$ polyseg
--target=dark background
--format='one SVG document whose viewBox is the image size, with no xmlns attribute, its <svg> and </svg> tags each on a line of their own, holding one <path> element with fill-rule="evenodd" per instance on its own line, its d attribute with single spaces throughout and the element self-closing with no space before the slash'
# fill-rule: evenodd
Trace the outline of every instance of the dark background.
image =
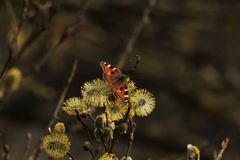
<svg viewBox="0 0 240 160">
<path fill-rule="evenodd" d="M 131 153 L 133 159 L 142 160 L 158 160 L 185 159 L 186 145 L 190 143 L 199 146 L 202 159 L 212 159 L 214 150 L 218 149 L 222 140 L 227 137 L 231 138 L 229 146 L 224 155 L 223 159 L 239 159 L 240 136 L 239 131 L 240 121 L 239 117 L 240 111 L 240 65 L 239 61 L 240 57 L 240 0 L 211 0 L 207 1 L 201 0 L 158 0 L 150 16 L 150 23 L 145 25 L 139 36 L 133 49 L 129 55 L 122 71 L 126 73 L 135 62 L 135 54 L 141 55 L 141 61 L 132 78 L 140 88 L 146 88 L 155 95 L 157 103 L 155 110 L 151 115 L 145 118 L 136 118 L 137 126 L 135 141 Z M 33 67 L 40 62 L 42 58 L 58 40 L 66 27 L 72 24 L 79 17 L 83 1 L 75 0 L 56 0 L 52 9 L 44 8 L 37 16 L 23 24 L 18 40 L 18 47 L 21 48 L 31 32 L 42 27 L 45 28 L 32 43 L 28 45 L 23 54 L 14 65 L 22 70 L 23 78 L 20 89 L 12 94 L 1 103 L 0 120 L 0 129 L 5 131 L 7 141 L 11 146 L 11 158 L 16 160 L 23 151 L 26 143 L 25 134 L 31 131 L 35 143 L 45 130 L 55 108 L 62 90 L 70 73 L 74 59 L 78 59 L 79 63 L 78 70 L 67 97 L 80 96 L 80 87 L 86 81 L 103 76 L 99 63 L 102 59 L 116 66 L 125 50 L 126 45 L 134 30 L 142 18 L 142 11 L 148 4 L 148 0 L 91 0 L 85 14 L 81 16 L 81 23 L 53 52 L 38 72 L 32 72 Z M 0 1 L 0 67 L 2 68 L 7 59 L 9 38 L 12 31 L 9 15 L 7 13 L 4 1 Z M 75 157 L 82 159 L 90 159 L 88 153 L 83 152 L 81 148 L 82 141 L 86 139 L 85 132 L 80 130 L 74 119 L 62 114 L 61 120 L 67 124 L 67 131 L 73 143 L 72 152 Z M 21 18 L 24 2 L 17 0 L 12 0 L 13 7 L 17 14 L 17 19 Z M 125 136 L 120 142 L 115 153 L 120 157 L 126 152 L 127 140 Z M 43 6 L 48 1 L 38 1 Z M 33 7 L 30 14 L 35 14 Z"/>
</svg>

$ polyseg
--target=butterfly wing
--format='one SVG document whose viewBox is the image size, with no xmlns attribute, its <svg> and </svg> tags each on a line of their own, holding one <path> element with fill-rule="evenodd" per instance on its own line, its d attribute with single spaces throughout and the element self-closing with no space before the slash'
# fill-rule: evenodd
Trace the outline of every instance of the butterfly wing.
<svg viewBox="0 0 240 160">
<path fill-rule="evenodd" d="M 121 73 L 120 70 L 119 70 L 111 65 L 105 62 L 101 61 L 100 64 L 100 65 L 102 68 L 103 69 L 104 77 L 108 83 L 113 93 L 116 93 L 118 97 L 120 97 L 124 102 L 128 102 L 128 83 L 126 81 L 126 76 Z"/>
<path fill-rule="evenodd" d="M 129 99 L 128 94 L 128 83 L 123 83 L 122 85 L 118 87 L 116 93 L 118 96 L 118 97 L 122 99 L 122 101 L 126 103 L 126 101 L 127 103 Z"/>
<path fill-rule="evenodd" d="M 116 89 L 114 85 L 113 84 L 112 77 L 116 77 L 122 73 L 116 68 L 109 64 L 105 62 L 101 61 L 100 64 L 101 68 L 102 67 L 104 75 L 104 77 L 109 84 L 111 88 L 114 93 L 116 92 Z"/>
</svg>

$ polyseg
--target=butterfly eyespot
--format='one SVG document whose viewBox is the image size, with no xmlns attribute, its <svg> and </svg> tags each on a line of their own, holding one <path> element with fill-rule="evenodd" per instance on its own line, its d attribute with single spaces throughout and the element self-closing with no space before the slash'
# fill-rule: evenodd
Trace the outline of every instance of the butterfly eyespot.
<svg viewBox="0 0 240 160">
<path fill-rule="evenodd" d="M 123 87 L 120 87 L 121 92 L 123 89 Z"/>
</svg>

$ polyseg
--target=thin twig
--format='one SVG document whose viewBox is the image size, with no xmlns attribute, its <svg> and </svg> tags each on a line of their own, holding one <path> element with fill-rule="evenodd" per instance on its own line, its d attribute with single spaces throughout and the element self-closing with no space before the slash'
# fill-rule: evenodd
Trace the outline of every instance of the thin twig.
<svg viewBox="0 0 240 160">
<path fill-rule="evenodd" d="M 27 133 L 26 136 L 27 141 L 25 149 L 23 155 L 22 160 L 26 160 L 30 149 L 32 144 L 32 137 L 31 133 Z"/>
<path fill-rule="evenodd" d="M 104 135 L 103 131 L 100 129 L 97 130 L 100 132 L 100 138 L 103 144 L 105 151 L 106 152 L 108 152 L 108 148 L 105 142 Z"/>
<path fill-rule="evenodd" d="M 221 160 L 224 152 L 227 148 L 228 146 L 228 144 L 230 140 L 231 139 L 227 138 L 221 142 L 221 148 L 218 152 L 217 155 L 214 156 L 214 159 L 217 160 Z"/>
<path fill-rule="evenodd" d="M 90 132 L 89 128 L 82 119 L 82 118 L 79 114 L 77 110 L 74 112 L 76 112 L 76 116 L 77 120 L 81 123 L 87 133 L 87 137 L 89 142 L 91 142 L 92 145 L 93 142 L 91 138 L 90 133 Z M 93 148 L 90 149 L 90 153 L 91 155 L 93 160 L 97 159 L 96 158 L 96 156 L 94 152 L 93 153 Z"/>
<path fill-rule="evenodd" d="M 15 27 L 17 26 L 18 22 L 17 21 L 16 14 L 14 10 L 12 5 L 12 1 L 10 0 L 4 0 L 5 2 L 6 9 L 8 14 L 10 18 L 11 24 L 12 29 L 17 29 Z"/>
<path fill-rule="evenodd" d="M 10 146 L 6 143 L 5 136 L 5 135 L 4 131 L 1 131 L 0 129 L 0 134 L 2 141 L 2 156 L 3 160 L 9 160 L 10 154 L 9 155 L 10 150 Z"/>
<path fill-rule="evenodd" d="M 53 116 L 50 122 L 49 123 L 48 128 L 52 126 L 52 124 L 56 122 L 59 118 L 60 114 L 60 108 L 65 98 L 67 93 L 68 93 L 70 86 L 76 73 L 77 68 L 78 64 L 78 62 L 79 61 L 75 60 L 73 66 L 69 77 L 68 78 L 67 83 L 63 90 L 57 105 L 54 111 Z"/>
<path fill-rule="evenodd" d="M 92 123 L 95 123 L 95 121 L 91 113 L 88 113 L 88 117 L 89 117 Z"/>
<path fill-rule="evenodd" d="M 48 133 L 48 129 L 51 128 L 52 125 L 59 119 L 60 115 L 61 111 L 60 113 L 60 108 L 63 102 L 66 95 L 67 94 L 71 84 L 76 73 L 77 68 L 78 64 L 78 62 L 76 59 L 73 64 L 73 66 L 70 74 L 68 78 L 67 83 L 64 88 L 62 92 L 56 107 L 53 114 L 52 119 L 50 120 L 46 131 L 43 135 L 39 140 L 32 154 L 31 156 L 30 154 L 31 159 L 36 160 L 39 156 L 41 152 L 41 145 L 43 136 Z"/>
<path fill-rule="evenodd" d="M 111 146 L 109 150 L 109 153 L 112 153 L 114 149 L 115 145 L 118 141 L 120 139 L 120 135 L 118 130 L 114 130 L 114 136 L 112 137 L 114 137 L 112 141 L 111 142 Z"/>
<path fill-rule="evenodd" d="M 18 24 L 15 11 L 14 11 L 11 0 L 6 0 L 4 1 L 5 3 L 5 7 L 6 5 L 7 12 L 10 18 L 11 24 L 11 28 L 13 32 L 13 34 L 15 37 L 17 30 L 17 24 Z M 0 80 L 1 80 L 5 72 L 8 68 L 10 63 L 13 56 L 13 52 L 14 46 L 13 47 L 14 38 L 13 38 L 10 44 L 9 45 L 8 57 L 1 71 L 0 76 Z"/>
<path fill-rule="evenodd" d="M 67 154 L 71 160 L 75 160 L 75 157 L 74 159 L 70 152 L 67 153 Z"/>
<path fill-rule="evenodd" d="M 128 146 L 126 154 L 126 157 L 128 157 L 130 153 L 132 145 L 134 141 L 134 134 L 136 129 L 136 125 L 133 121 L 131 118 L 129 121 L 131 129 L 130 127 L 130 130 L 128 142 Z"/>
<path fill-rule="evenodd" d="M 86 20 L 83 19 L 85 19 L 84 15 L 87 9 L 89 4 L 89 0 L 85 0 L 85 1 L 82 6 L 80 10 L 80 13 L 78 19 L 74 22 L 65 28 L 63 32 L 58 40 L 47 52 L 39 62 L 34 66 L 34 70 L 37 71 L 39 71 L 41 68 L 51 56 L 59 46 L 60 46 L 67 40 L 69 36 L 73 34 L 80 25 Z"/>
<path fill-rule="evenodd" d="M 83 118 L 79 115 L 78 111 L 74 111 L 76 112 L 76 117 L 78 121 L 79 121 L 86 131 L 87 133 L 87 137 L 90 142 L 91 140 L 91 138 L 88 126 L 86 125 L 82 119 Z"/>
<path fill-rule="evenodd" d="M 152 10 L 156 3 L 156 0 L 149 0 L 148 4 L 143 10 L 142 18 L 140 22 L 138 23 L 129 39 L 128 38 L 127 44 L 125 50 L 122 54 L 122 56 L 121 56 L 117 66 L 121 69 L 125 64 L 128 57 L 132 52 L 135 46 L 137 40 L 145 25 L 149 23 L 150 19 L 150 14 L 152 11 Z"/>
</svg>

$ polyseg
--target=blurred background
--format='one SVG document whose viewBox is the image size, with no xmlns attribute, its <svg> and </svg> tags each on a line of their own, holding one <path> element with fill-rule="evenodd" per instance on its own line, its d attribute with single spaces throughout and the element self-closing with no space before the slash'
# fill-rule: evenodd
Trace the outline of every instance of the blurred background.
<svg viewBox="0 0 240 160">
<path fill-rule="evenodd" d="M 0 129 L 5 131 L 5 139 L 11 147 L 10 153 L 13 160 L 22 155 L 26 141 L 26 133 L 31 132 L 33 139 L 33 145 L 35 145 L 39 137 L 44 133 L 66 83 L 75 59 L 79 61 L 77 72 L 66 98 L 74 96 L 80 96 L 80 87 L 86 81 L 102 76 L 102 71 L 98 63 L 103 60 L 113 65 L 117 65 L 124 54 L 126 59 L 121 72 L 126 73 L 135 63 L 135 54 L 141 55 L 141 60 L 132 78 L 140 88 L 146 88 L 155 95 L 157 103 L 155 110 L 151 115 L 145 118 L 136 118 L 137 126 L 135 141 L 131 151 L 132 159 L 143 160 L 167 160 L 186 159 L 186 145 L 190 143 L 199 146 L 202 159 L 213 159 L 214 150 L 218 149 L 222 140 L 229 136 L 230 143 L 222 159 L 239 159 L 240 137 L 239 131 L 240 123 L 240 65 L 239 61 L 240 57 L 240 0 L 212 0 L 208 1 L 198 0 L 156 0 L 156 4 L 150 5 L 148 0 L 67 0 L 29 0 L 28 11 L 24 13 L 25 1 L 12 0 L 12 10 L 10 0 L 0 1 L 0 69 L 2 69 L 12 51 L 14 59 L 11 66 L 18 67 L 22 72 L 23 77 L 19 89 L 1 97 Z M 62 114 L 61 120 L 67 124 L 67 132 L 73 142 L 72 153 L 77 159 L 90 159 L 89 154 L 82 151 L 81 144 L 86 139 L 85 132 L 76 123 L 75 119 Z M 127 138 L 123 137 L 116 148 L 116 153 L 120 157 L 126 152 L 127 144 Z M 11 50 L 11 39 L 20 27 L 17 40 L 17 50 Z M 42 154 L 41 159 L 46 159 L 46 155 Z M 16 16 L 12 15 L 14 9 Z"/>
</svg>

